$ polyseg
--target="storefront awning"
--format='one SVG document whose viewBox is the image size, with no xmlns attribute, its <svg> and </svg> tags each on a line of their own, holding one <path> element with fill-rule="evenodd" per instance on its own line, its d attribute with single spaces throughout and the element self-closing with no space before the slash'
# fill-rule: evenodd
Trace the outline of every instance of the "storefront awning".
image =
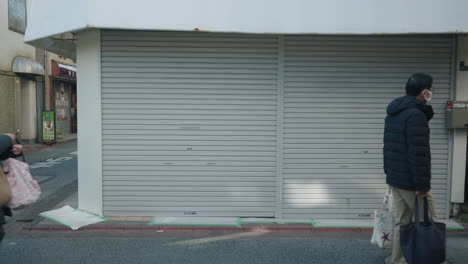
<svg viewBox="0 0 468 264">
<path fill-rule="evenodd" d="M 38 75 L 45 75 L 45 71 L 42 65 L 38 62 L 34 60 L 25 57 L 17 56 L 14 60 L 13 62 L 12 69 L 13 72 L 21 74 Z"/>
<path fill-rule="evenodd" d="M 76 51 L 75 53 L 76 47 L 75 40 L 69 37 L 68 36 L 74 36 L 69 33 L 63 34 L 57 36 L 66 35 L 67 34 L 67 38 L 53 36 L 40 39 L 29 42 L 29 44 L 36 47 L 56 54 L 76 61 Z"/>
</svg>

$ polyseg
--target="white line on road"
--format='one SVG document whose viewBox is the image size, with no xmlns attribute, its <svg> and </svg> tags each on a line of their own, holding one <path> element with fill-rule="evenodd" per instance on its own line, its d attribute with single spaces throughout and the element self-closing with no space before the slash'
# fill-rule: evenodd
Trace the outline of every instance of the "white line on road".
<svg viewBox="0 0 468 264">
<path fill-rule="evenodd" d="M 269 232 L 268 230 L 260 230 L 256 231 L 246 232 L 241 233 L 218 236 L 205 238 L 188 240 L 167 244 L 169 246 L 188 246 L 207 243 L 226 240 L 239 238 L 246 237 L 251 237 L 260 236 L 265 234 Z"/>
<path fill-rule="evenodd" d="M 60 158 L 55 159 L 53 158 L 48 159 L 44 162 L 41 162 L 35 163 L 31 165 L 30 166 L 31 169 L 42 168 L 47 168 L 52 167 L 56 165 L 58 165 L 66 161 L 74 159 L 71 157 L 62 157 Z"/>
</svg>

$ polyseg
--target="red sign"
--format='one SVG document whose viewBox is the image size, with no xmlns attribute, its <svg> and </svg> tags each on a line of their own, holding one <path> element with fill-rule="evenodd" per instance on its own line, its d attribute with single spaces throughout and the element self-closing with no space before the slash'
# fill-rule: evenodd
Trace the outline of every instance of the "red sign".
<svg viewBox="0 0 468 264">
<path fill-rule="evenodd" d="M 76 67 L 74 66 L 64 64 L 56 62 L 57 61 L 52 61 L 52 75 L 55 77 L 74 80 L 76 79 Z"/>
<path fill-rule="evenodd" d="M 76 78 L 76 71 L 74 71 L 64 68 L 59 67 L 59 75 L 62 76 L 68 77 L 71 78 Z"/>
</svg>

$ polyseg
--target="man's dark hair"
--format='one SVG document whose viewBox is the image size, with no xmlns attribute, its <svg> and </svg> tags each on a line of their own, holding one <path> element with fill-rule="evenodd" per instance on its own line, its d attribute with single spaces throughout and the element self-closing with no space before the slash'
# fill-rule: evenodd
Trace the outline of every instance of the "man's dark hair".
<svg viewBox="0 0 468 264">
<path fill-rule="evenodd" d="M 425 89 L 430 89 L 432 88 L 433 80 L 432 76 L 422 73 L 416 73 L 409 77 L 409 78 L 406 85 L 406 91 L 407 95 L 416 96 L 417 96 Z"/>
</svg>

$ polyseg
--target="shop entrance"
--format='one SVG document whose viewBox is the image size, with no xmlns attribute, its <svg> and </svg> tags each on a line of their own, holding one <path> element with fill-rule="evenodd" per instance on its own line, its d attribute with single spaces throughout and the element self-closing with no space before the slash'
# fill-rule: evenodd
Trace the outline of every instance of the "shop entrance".
<svg viewBox="0 0 468 264">
<path fill-rule="evenodd" d="M 59 81 L 55 81 L 54 86 L 56 121 L 57 122 L 56 127 L 57 138 L 59 139 L 64 136 L 68 135 L 72 133 L 71 126 L 71 85 L 69 82 Z"/>
<path fill-rule="evenodd" d="M 73 134 L 77 133 L 77 96 L 76 73 L 76 67 L 52 61 L 53 83 L 53 87 L 51 90 L 54 99 L 54 103 L 53 107 L 55 111 L 56 125 L 56 137 L 58 140 L 73 137 Z"/>
</svg>

